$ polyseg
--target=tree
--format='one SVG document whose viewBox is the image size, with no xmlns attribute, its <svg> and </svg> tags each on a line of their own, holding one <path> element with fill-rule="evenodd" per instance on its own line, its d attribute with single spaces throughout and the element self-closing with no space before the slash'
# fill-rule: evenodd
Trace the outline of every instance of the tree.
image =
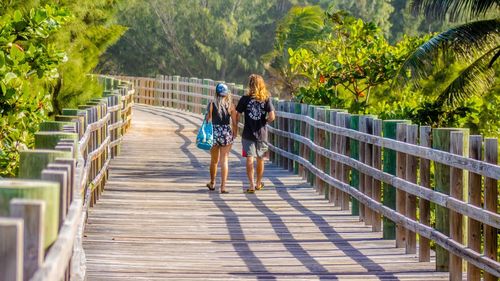
<svg viewBox="0 0 500 281">
<path fill-rule="evenodd" d="M 298 99 L 308 103 L 327 105 L 337 107 L 350 107 L 351 112 L 364 112 L 370 102 L 370 96 L 373 89 L 387 83 L 392 80 L 404 59 L 411 50 L 420 43 L 423 39 L 405 37 L 405 39 L 394 46 L 390 45 L 376 25 L 372 23 L 366 23 L 344 12 L 328 13 L 330 35 L 312 42 L 316 48 L 290 50 L 290 58 L 291 70 L 298 73 L 307 79 L 307 86 L 302 88 L 298 95 Z"/>
<path fill-rule="evenodd" d="M 320 38 L 324 34 L 323 30 L 325 25 L 324 23 L 326 19 L 324 11 L 318 6 L 312 6 L 304 7 L 296 6 L 289 10 L 286 16 L 278 23 L 273 50 L 263 56 L 264 65 L 270 77 L 269 84 L 274 91 L 279 93 L 283 96 L 289 96 L 296 91 L 300 81 L 299 77 L 296 72 L 292 71 L 289 62 L 289 49 L 294 50 L 300 48 L 307 49 L 309 44 Z"/>
<path fill-rule="evenodd" d="M 423 44 L 410 55 L 400 69 L 400 80 L 413 83 L 418 86 L 421 81 L 439 70 L 439 66 L 444 67 L 449 64 L 458 61 L 465 62 L 464 66 L 444 90 L 438 93 L 435 101 L 437 105 L 453 108 L 458 106 L 472 96 L 485 94 L 493 85 L 495 76 L 493 65 L 500 54 L 500 18 L 494 18 L 475 21 L 460 25 L 436 35 Z M 487 16 L 489 12 L 498 11 L 500 7 L 497 0 L 452 0 L 448 1 L 414 0 L 412 4 L 412 12 L 417 13 L 421 12 L 427 17 L 442 19 L 448 16 L 451 20 L 474 19 L 483 16 Z M 442 64 L 436 63 L 443 60 Z M 406 75 L 409 71 L 410 75 Z"/>
</svg>

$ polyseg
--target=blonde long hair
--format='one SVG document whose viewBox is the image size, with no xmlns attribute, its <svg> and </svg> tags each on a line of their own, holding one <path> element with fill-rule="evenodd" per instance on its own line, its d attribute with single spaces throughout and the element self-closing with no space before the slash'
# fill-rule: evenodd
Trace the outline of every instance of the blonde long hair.
<svg viewBox="0 0 500 281">
<path fill-rule="evenodd" d="M 233 104 L 232 94 L 229 91 L 226 96 L 222 96 L 217 93 L 215 93 L 214 104 L 216 105 L 218 116 L 222 119 L 223 115 L 229 114 L 230 111 Z"/>
<path fill-rule="evenodd" d="M 266 87 L 264 80 L 262 76 L 255 74 L 253 74 L 249 76 L 249 80 L 248 87 L 249 88 L 248 95 L 252 97 L 256 100 L 262 102 L 266 101 L 270 96 L 270 95 Z"/>
</svg>

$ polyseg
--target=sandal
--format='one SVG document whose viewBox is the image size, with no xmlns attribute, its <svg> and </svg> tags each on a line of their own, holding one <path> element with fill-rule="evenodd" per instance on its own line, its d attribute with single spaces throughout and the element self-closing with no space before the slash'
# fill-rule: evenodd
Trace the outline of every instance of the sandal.
<svg viewBox="0 0 500 281">
<path fill-rule="evenodd" d="M 262 183 L 254 189 L 258 190 L 262 190 L 264 188 L 264 184 Z"/>
<path fill-rule="evenodd" d="M 210 191 L 214 191 L 215 189 L 214 184 L 210 183 L 207 183 L 206 186 Z"/>
<path fill-rule="evenodd" d="M 221 190 L 220 193 L 223 194 L 227 194 L 230 192 L 226 190 Z"/>
<path fill-rule="evenodd" d="M 248 189 L 243 193 L 250 194 L 254 194 L 255 192 L 255 190 L 253 189 Z"/>
</svg>

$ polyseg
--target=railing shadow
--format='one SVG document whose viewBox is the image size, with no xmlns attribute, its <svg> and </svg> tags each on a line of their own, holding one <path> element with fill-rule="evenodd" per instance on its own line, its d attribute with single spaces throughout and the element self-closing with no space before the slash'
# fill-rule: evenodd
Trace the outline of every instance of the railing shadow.
<svg viewBox="0 0 500 281">
<path fill-rule="evenodd" d="M 245 234 L 241 225 L 239 217 L 217 192 L 213 192 L 209 194 L 209 196 L 220 211 L 223 214 L 228 231 L 229 231 L 230 241 L 234 249 L 240 258 L 245 264 L 251 274 L 255 276 L 258 280 L 276 280 L 276 277 L 268 271 L 262 262 L 250 248 L 248 243 L 245 238 Z M 237 275 L 249 275 L 246 273 L 231 273 Z"/>
<path fill-rule="evenodd" d="M 376 263 L 356 248 L 342 238 L 338 232 L 321 216 L 310 210 L 303 205 L 296 199 L 292 197 L 286 188 L 275 188 L 277 194 L 292 207 L 299 212 L 311 220 L 317 227 L 325 237 L 347 256 L 363 267 L 369 272 L 374 274 L 378 277 L 389 278 L 395 280 L 399 280 L 392 272 L 388 272 L 381 266 Z M 283 185 L 282 181 L 278 178 L 271 175 L 267 177 L 275 186 Z M 343 240 L 343 243 L 338 243 L 339 240 Z"/>
</svg>

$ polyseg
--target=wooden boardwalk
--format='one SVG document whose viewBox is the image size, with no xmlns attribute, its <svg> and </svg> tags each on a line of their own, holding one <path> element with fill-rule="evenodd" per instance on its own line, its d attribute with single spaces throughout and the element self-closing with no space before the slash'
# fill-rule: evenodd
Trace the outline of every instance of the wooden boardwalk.
<svg viewBox="0 0 500 281">
<path fill-rule="evenodd" d="M 201 119 L 198 115 L 174 110 L 136 105 L 131 130 L 125 137 L 121 155 L 112 161 L 110 176 L 105 192 L 95 207 L 90 210 L 84 243 L 87 259 L 88 280 L 322 280 L 448 280 L 448 273 L 434 271 L 434 263 L 419 263 L 416 255 L 404 254 L 404 248 L 394 248 L 394 240 L 381 240 L 381 233 L 376 233 L 345 211 L 341 211 L 317 194 L 301 178 L 271 164 L 266 167 L 265 190 L 253 195 L 242 194 L 246 181 L 244 163 L 240 156 L 239 138 L 230 159 L 229 194 L 220 195 L 216 192 L 209 192 L 204 186 L 208 179 L 209 154 L 196 148 L 193 143 Z"/>
</svg>

